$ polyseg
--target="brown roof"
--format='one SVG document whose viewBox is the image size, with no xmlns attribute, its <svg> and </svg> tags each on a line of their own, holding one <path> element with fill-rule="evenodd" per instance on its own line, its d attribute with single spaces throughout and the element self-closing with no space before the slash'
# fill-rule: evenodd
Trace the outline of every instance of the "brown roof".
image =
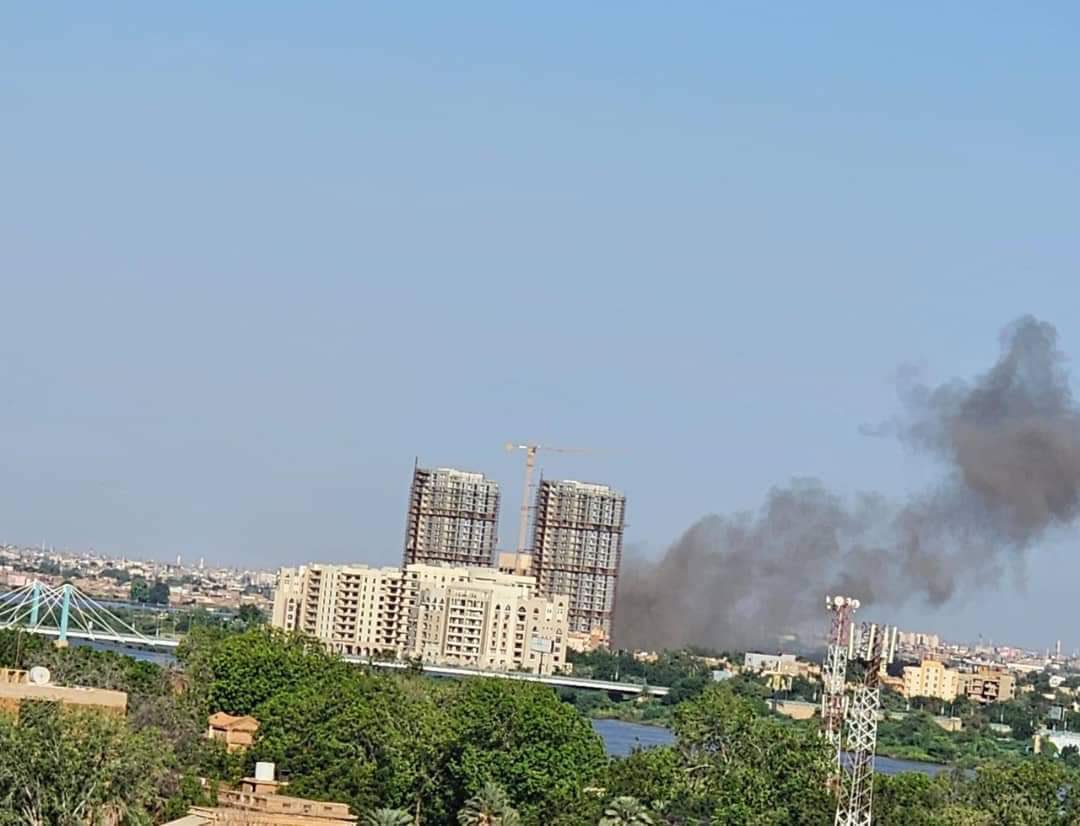
<svg viewBox="0 0 1080 826">
<path fill-rule="evenodd" d="M 209 716 L 209 725 L 217 728 L 255 732 L 259 727 L 259 723 L 254 717 L 248 716 L 239 716 L 235 717 L 223 712 L 217 712 Z"/>
</svg>

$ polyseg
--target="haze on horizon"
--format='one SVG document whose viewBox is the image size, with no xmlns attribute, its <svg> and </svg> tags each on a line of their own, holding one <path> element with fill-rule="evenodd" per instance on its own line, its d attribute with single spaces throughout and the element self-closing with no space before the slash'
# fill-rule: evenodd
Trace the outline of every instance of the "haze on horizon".
<svg viewBox="0 0 1080 826">
<path fill-rule="evenodd" d="M 935 479 L 934 463 L 889 440 L 867 438 L 858 429 L 896 412 L 896 368 L 919 361 L 935 384 L 979 373 L 997 357 L 999 330 L 1026 312 L 1055 324 L 1064 354 L 1080 356 L 1077 218 L 1080 180 L 1079 11 L 1068 5 L 995 10 L 980 4 L 740 8 L 691 3 L 676 10 L 623 5 L 358 7 L 110 3 L 12 7 L 0 32 L 0 148 L 6 161 L 0 212 L 0 391 L 0 540 L 271 567 L 316 559 L 391 564 L 400 558 L 412 460 L 484 471 L 502 484 L 501 546 L 514 544 L 523 459 L 502 449 L 506 440 L 613 449 L 604 455 L 542 457 L 545 474 L 610 483 L 628 493 L 628 543 L 656 556 L 702 516 L 757 508 L 773 487 L 812 475 L 846 497 L 870 489 L 899 499 Z M 952 636 L 1080 647 L 1066 614 L 1080 562 L 1077 536 L 1061 531 L 1041 540 L 995 590 L 929 611 L 915 604 L 883 619 Z"/>
</svg>

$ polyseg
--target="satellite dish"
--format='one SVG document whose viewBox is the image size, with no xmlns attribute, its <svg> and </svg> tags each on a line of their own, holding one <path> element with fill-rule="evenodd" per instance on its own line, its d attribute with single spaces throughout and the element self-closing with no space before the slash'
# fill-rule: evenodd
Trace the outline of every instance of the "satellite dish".
<svg viewBox="0 0 1080 826">
<path fill-rule="evenodd" d="M 51 676 L 49 669 L 43 666 L 34 666 L 29 673 L 29 679 L 32 684 L 37 685 L 46 685 L 50 682 Z"/>
</svg>

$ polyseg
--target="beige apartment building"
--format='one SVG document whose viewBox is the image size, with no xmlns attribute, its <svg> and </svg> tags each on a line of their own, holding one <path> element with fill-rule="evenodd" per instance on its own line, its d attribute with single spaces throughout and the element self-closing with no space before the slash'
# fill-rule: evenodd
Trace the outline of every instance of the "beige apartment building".
<svg viewBox="0 0 1080 826">
<path fill-rule="evenodd" d="M 921 697 L 930 697 L 952 702 L 959 694 L 960 673 L 946 667 L 943 663 L 932 660 L 923 660 L 919 666 L 906 666 L 903 670 L 903 693 L 906 698 Z"/>
<path fill-rule="evenodd" d="M 426 663 L 495 670 L 549 673 L 564 667 L 568 625 L 568 606 L 566 597 L 539 598 L 534 577 L 505 574 L 490 568 L 413 564 L 402 568 L 371 568 L 361 565 L 310 565 L 280 571 L 272 622 L 274 626 L 322 639 L 332 650 L 345 655 L 417 658 Z"/>
<path fill-rule="evenodd" d="M 394 567 L 373 568 L 362 565 L 323 565 L 315 564 L 279 570 L 271 625 L 327 641 L 332 649 L 342 654 L 368 656 L 383 653 L 395 654 L 409 644 L 404 634 L 409 625 L 401 617 L 412 610 L 414 603 L 404 593 L 402 569 Z"/>
</svg>

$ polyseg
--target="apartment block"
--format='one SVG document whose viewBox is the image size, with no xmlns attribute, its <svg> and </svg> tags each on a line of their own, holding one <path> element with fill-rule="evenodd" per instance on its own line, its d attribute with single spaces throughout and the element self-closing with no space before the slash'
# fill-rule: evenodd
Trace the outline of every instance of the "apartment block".
<svg viewBox="0 0 1080 826">
<path fill-rule="evenodd" d="M 403 564 L 426 563 L 445 563 L 457 565 L 489 567 L 493 565 L 496 544 L 499 491 L 497 483 L 479 474 L 449 468 L 429 469 L 415 467 L 410 493 Z"/>
<path fill-rule="evenodd" d="M 489 569 L 460 569 L 414 565 L 407 567 L 406 574 L 418 592 L 415 644 L 412 654 L 427 662 L 502 671 L 508 670 L 550 673 L 565 666 L 565 652 L 568 629 L 567 599 L 563 595 L 549 599 L 537 596 L 533 577 L 507 574 Z"/>
<path fill-rule="evenodd" d="M 610 639 L 623 538 L 625 496 L 607 486 L 570 480 L 562 481 L 542 480 L 537 490 L 532 551 L 532 572 L 543 595 L 568 595 L 570 631 L 577 635 L 588 635 L 598 629 L 606 639 Z"/>
<path fill-rule="evenodd" d="M 280 569 L 271 622 L 274 626 L 323 640 L 336 652 L 349 655 L 368 656 L 383 654 L 396 655 L 411 646 L 409 618 L 415 607 L 415 595 L 406 588 L 403 569 L 395 567 L 372 568 L 365 565 L 312 565 Z"/>
<path fill-rule="evenodd" d="M 981 666 L 971 673 L 960 673 L 959 678 L 958 693 L 963 694 L 973 701 L 983 704 L 1008 701 L 1014 698 L 1016 682 L 1015 678 L 1010 672 L 985 666 Z"/>
<path fill-rule="evenodd" d="M 297 569 L 283 569 L 278 580 L 283 584 L 275 593 L 274 626 L 322 639 L 331 650 L 348 655 L 417 658 L 427 663 L 493 670 L 549 673 L 564 667 L 568 625 L 568 604 L 565 596 L 539 597 L 534 577 L 505 574 L 489 568 L 415 564 L 399 568 L 370 568 L 366 566 L 310 565 Z"/>
<path fill-rule="evenodd" d="M 906 666 L 903 670 L 903 693 L 906 698 L 921 697 L 930 697 L 952 702 L 960 692 L 960 672 L 947 668 L 941 662 L 930 660 L 923 660 L 919 666 Z"/>
</svg>

